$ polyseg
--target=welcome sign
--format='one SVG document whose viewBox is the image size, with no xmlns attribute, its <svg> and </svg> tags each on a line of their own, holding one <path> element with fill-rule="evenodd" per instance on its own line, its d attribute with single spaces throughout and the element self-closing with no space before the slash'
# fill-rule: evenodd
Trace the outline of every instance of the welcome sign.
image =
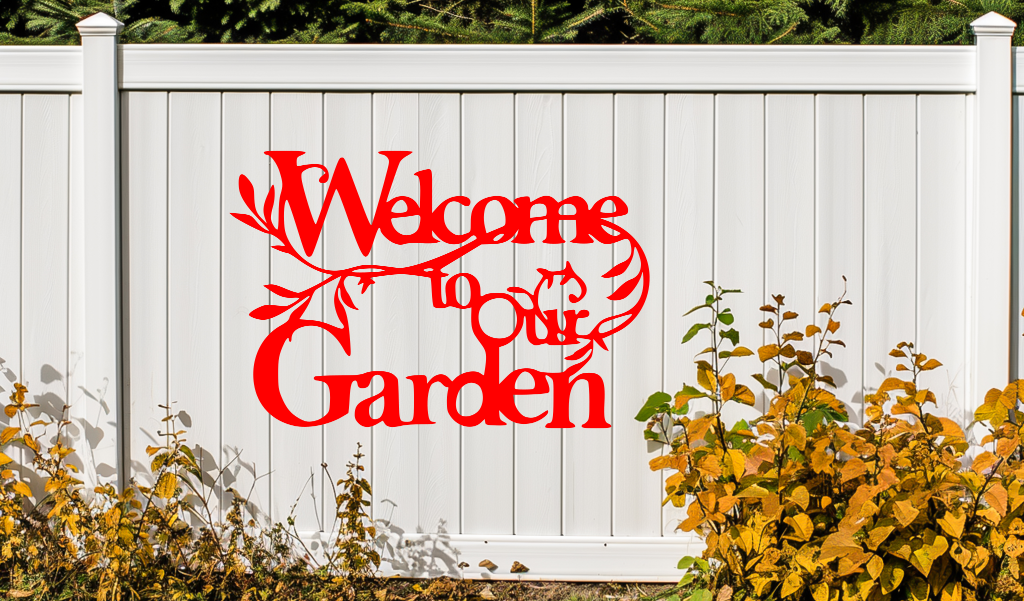
<svg viewBox="0 0 1024 601">
<path fill-rule="evenodd" d="M 601 376 L 584 370 L 596 352 L 607 352 L 609 338 L 629 325 L 643 308 L 650 284 L 648 261 L 638 241 L 614 220 L 628 213 L 627 203 L 613 195 L 591 202 L 577 195 L 558 200 L 550 196 L 509 198 L 494 195 L 476 200 L 456 195 L 435 203 L 431 170 L 416 171 L 420 198 L 391 194 L 393 183 L 409 151 L 381 151 L 388 163 L 383 185 L 372 215 L 367 215 L 345 158 L 339 158 L 333 171 L 320 164 L 301 164 L 302 151 L 267 151 L 280 177 L 280 191 L 272 185 L 261 207 L 257 207 L 254 186 L 243 173 L 238 179 L 239 191 L 249 213 L 231 213 L 236 219 L 271 237 L 273 250 L 285 254 L 321 280 L 305 290 L 290 290 L 269 282 L 265 287 L 282 301 L 253 309 L 250 316 L 261 321 L 288 315 L 263 341 L 253 363 L 253 380 L 260 403 L 274 418 L 288 425 L 308 427 L 330 423 L 349 414 L 355 387 L 369 391 L 376 379 L 380 390 L 357 403 L 352 411 L 356 422 L 362 426 L 432 424 L 427 401 L 431 386 L 445 387 L 449 418 L 464 426 L 536 423 L 548 417 L 547 428 L 574 428 L 569 418 L 569 394 L 578 383 L 587 384 L 589 415 L 584 428 L 610 428 L 604 412 L 606 386 Z M 317 376 L 329 389 L 329 408 L 320 419 L 306 421 L 291 412 L 280 388 L 280 357 L 288 341 L 302 328 L 320 328 L 349 355 L 353 353 L 347 312 L 361 309 L 357 299 L 380 279 L 403 276 L 428 279 L 432 304 L 437 309 L 468 311 L 473 336 L 485 352 L 484 371 L 467 371 L 453 378 L 443 375 L 404 375 L 412 384 L 414 413 L 406 422 L 399 413 L 399 378 L 404 376 L 385 371 Z M 626 244 L 628 257 L 598 277 L 621 280 L 607 298 L 627 306 L 599 319 L 583 308 L 547 309 L 540 296 L 555 285 L 569 288 L 568 305 L 580 304 L 589 292 L 585 276 L 577 273 L 569 262 L 550 268 L 538 267 L 536 284 L 531 287 L 512 286 L 496 291 L 482 290 L 477 276 L 457 270 L 459 259 L 485 246 L 498 244 L 597 245 Z M 335 198 L 340 204 L 358 249 L 369 262 L 352 266 L 320 267 L 310 261 Z M 523 335 L 531 345 L 566 347 L 562 371 L 543 371 L 525 366 L 502 375 L 501 350 Z M 393 244 L 448 244 L 453 250 L 414 265 L 379 265 L 368 260 L 378 234 Z M 489 334 L 482 324 L 481 313 L 494 304 L 512 308 L 512 330 L 504 335 Z M 331 292 L 339 326 L 304 316 L 316 292 Z M 328 185 L 319 214 L 315 218 L 301 178 L 307 170 L 320 171 L 319 182 Z M 526 416 L 516 406 L 516 396 L 552 394 L 552 409 Z M 468 415 L 459 412 L 459 392 L 474 384 L 484 393 L 480 409 Z M 461 233 L 452 232 L 444 219 L 448 209 L 469 211 L 468 227 Z M 490 226 L 486 214 L 500 214 L 499 226 Z M 534 224 L 540 222 L 543 235 L 534 236 Z M 295 235 L 285 225 L 290 219 Z"/>
</svg>

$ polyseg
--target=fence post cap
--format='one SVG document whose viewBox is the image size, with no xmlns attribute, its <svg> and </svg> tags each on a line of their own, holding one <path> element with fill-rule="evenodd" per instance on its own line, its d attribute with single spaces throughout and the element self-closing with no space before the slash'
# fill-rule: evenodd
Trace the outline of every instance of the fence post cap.
<svg viewBox="0 0 1024 601">
<path fill-rule="evenodd" d="M 990 36 L 1011 36 L 1016 27 L 1015 22 L 998 13 L 993 11 L 986 14 L 973 21 L 970 25 L 974 31 L 975 35 Z"/>
<path fill-rule="evenodd" d="M 122 31 L 124 24 L 105 13 L 99 12 L 77 23 L 76 26 L 81 36 L 116 36 Z"/>
</svg>

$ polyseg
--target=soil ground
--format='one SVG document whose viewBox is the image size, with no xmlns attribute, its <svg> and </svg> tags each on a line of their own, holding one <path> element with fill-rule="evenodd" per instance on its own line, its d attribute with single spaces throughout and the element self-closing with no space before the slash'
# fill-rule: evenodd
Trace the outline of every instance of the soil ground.
<svg viewBox="0 0 1024 601">
<path fill-rule="evenodd" d="M 513 581 L 475 581 L 441 578 L 432 580 L 391 580 L 385 590 L 377 593 L 378 601 L 581 601 L 634 601 L 659 598 L 675 587 L 669 584 L 632 583 L 517 582 Z"/>
</svg>

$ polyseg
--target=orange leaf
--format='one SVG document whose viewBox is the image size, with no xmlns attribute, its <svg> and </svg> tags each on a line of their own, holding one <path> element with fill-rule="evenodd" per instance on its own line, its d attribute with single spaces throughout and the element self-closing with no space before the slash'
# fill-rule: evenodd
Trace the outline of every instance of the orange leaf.
<svg viewBox="0 0 1024 601">
<path fill-rule="evenodd" d="M 1008 498 L 1007 491 L 1000 482 L 996 482 L 989 488 L 985 492 L 984 496 L 989 505 L 998 511 L 1000 517 L 1005 517 L 1007 512 L 1007 502 Z"/>
<path fill-rule="evenodd" d="M 758 354 L 760 362 L 765 362 L 779 355 L 780 350 L 777 344 L 764 345 L 758 349 Z"/>
<path fill-rule="evenodd" d="M 721 395 L 722 401 L 727 401 L 733 398 L 736 386 L 736 380 L 733 374 L 729 373 L 722 377 L 721 382 Z"/>
</svg>

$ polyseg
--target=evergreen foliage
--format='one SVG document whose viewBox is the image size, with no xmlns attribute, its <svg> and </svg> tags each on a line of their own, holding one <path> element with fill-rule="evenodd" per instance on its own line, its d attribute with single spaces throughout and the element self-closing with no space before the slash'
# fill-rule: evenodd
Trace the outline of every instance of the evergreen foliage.
<svg viewBox="0 0 1024 601">
<path fill-rule="evenodd" d="M 1024 18 L 1024 0 L 287 0 L 0 0 L 0 43 L 78 44 L 77 21 L 96 12 L 105 12 L 126 23 L 123 42 L 291 43 L 526 43 L 821 44 L 972 44 L 971 21 L 992 10 L 1019 22 Z M 1014 34 L 1014 44 L 1024 44 L 1024 27 Z"/>
<path fill-rule="evenodd" d="M 370 0 L 365 3 L 350 3 L 349 8 L 371 26 L 380 30 L 380 39 L 384 42 L 415 43 L 561 43 L 574 41 L 580 31 L 609 16 L 623 10 L 619 7 L 593 0 L 585 0 L 575 6 L 567 0 L 515 0 L 498 3 L 482 1 L 472 2 L 447 2 L 404 0 Z"/>
<path fill-rule="evenodd" d="M 191 33 L 192 27 L 188 25 L 183 26 L 172 20 L 149 16 L 138 16 L 135 9 L 140 8 L 140 0 L 14 0 L 17 7 L 6 20 L 9 31 L 20 25 L 25 29 L 21 36 L 8 34 L 0 39 L 0 43 L 79 44 L 79 35 L 75 25 L 80 21 L 99 12 L 104 12 L 126 24 L 119 39 L 124 43 L 179 43 L 199 40 Z M 6 9 L 0 9 L 0 17 L 5 15 Z"/>
</svg>

